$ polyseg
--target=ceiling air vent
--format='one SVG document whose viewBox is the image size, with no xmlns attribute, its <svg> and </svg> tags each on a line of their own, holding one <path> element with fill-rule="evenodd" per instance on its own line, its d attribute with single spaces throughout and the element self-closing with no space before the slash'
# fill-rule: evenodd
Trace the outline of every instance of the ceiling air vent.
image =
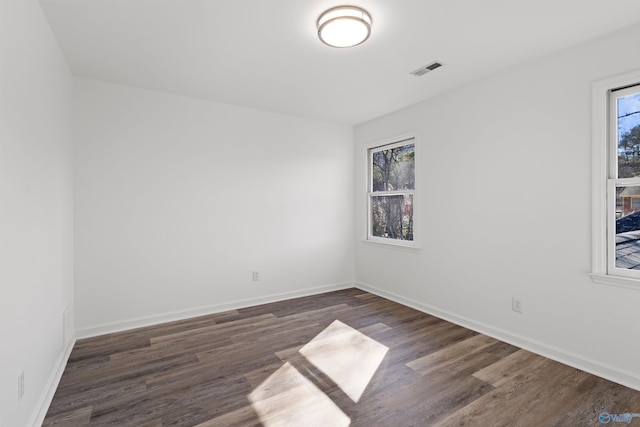
<svg viewBox="0 0 640 427">
<path fill-rule="evenodd" d="M 442 66 L 442 64 L 438 62 L 433 62 L 433 63 L 423 66 L 412 72 L 410 74 L 415 76 L 418 77 L 423 75 L 438 68 Z"/>
</svg>

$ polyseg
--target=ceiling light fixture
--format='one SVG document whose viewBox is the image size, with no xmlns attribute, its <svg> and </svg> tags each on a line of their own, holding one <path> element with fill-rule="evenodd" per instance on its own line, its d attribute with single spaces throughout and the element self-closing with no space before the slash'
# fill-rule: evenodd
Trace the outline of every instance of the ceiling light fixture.
<svg viewBox="0 0 640 427">
<path fill-rule="evenodd" d="M 340 6 L 325 11 L 317 20 L 318 36 L 322 42 L 332 47 L 343 48 L 356 46 L 362 43 L 368 39 L 371 33 L 372 20 L 370 14 L 362 8 L 351 6 Z"/>
</svg>

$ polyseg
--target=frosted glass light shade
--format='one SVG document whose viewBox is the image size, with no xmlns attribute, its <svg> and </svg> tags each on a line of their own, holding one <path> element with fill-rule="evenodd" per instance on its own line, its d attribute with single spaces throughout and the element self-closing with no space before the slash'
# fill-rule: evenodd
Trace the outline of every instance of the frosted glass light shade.
<svg viewBox="0 0 640 427">
<path fill-rule="evenodd" d="M 359 45 L 368 39 L 371 33 L 371 28 L 372 20 L 370 14 L 363 9 L 353 6 L 340 6 L 325 11 L 319 18 L 317 23 L 318 31 L 318 36 L 322 42 L 330 46 L 340 48 L 351 47 Z"/>
</svg>

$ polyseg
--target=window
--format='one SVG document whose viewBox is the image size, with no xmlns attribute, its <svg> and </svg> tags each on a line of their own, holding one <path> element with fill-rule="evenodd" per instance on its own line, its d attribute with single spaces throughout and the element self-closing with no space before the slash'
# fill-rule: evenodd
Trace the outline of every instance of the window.
<svg viewBox="0 0 640 427">
<path fill-rule="evenodd" d="M 414 219 L 416 202 L 415 185 L 416 181 L 415 177 L 416 151 L 415 139 L 411 137 L 388 144 L 376 146 L 368 150 L 368 203 L 367 240 L 371 241 L 411 247 L 417 247 Z"/>
<path fill-rule="evenodd" d="M 608 221 L 609 226 L 607 243 L 608 247 L 608 273 L 617 275 L 640 278 L 640 84 L 628 88 L 611 90 L 609 102 L 609 156 Z"/>
<path fill-rule="evenodd" d="M 640 289 L 640 71 L 594 84 L 593 97 L 593 146 L 594 150 L 593 177 L 593 264 L 592 278 L 595 282 L 618 285 Z"/>
</svg>

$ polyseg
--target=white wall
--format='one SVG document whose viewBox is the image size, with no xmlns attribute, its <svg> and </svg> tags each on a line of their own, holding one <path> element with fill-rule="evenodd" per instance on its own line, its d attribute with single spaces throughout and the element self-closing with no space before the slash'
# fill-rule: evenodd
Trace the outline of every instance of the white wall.
<svg viewBox="0 0 640 427">
<path fill-rule="evenodd" d="M 78 334 L 84 336 L 128 327 L 316 291 L 318 287 L 353 284 L 353 127 L 349 127 L 83 79 L 75 80 L 76 166 L 75 254 L 76 312 Z M 261 281 L 252 282 L 252 270 L 260 271 Z"/>
<path fill-rule="evenodd" d="M 56 379 L 72 340 L 72 330 L 68 330 L 67 341 L 63 346 L 63 311 L 71 305 L 73 288 L 72 247 L 72 77 L 38 3 L 32 0 L 2 0 L 0 15 L 0 48 L 1 58 L 0 89 L 0 382 L 0 426 L 15 427 L 39 423 L 47 408 Z M 25 375 L 25 395 L 18 403 L 17 378 L 23 370 Z"/>
<path fill-rule="evenodd" d="M 356 127 L 358 177 L 365 177 L 364 143 L 417 129 L 423 168 L 418 191 L 422 198 L 421 225 L 422 250 L 417 254 L 363 244 L 365 209 L 365 179 L 357 179 L 357 211 L 356 278 L 360 285 L 508 340 L 640 388 L 640 291 L 594 284 L 590 281 L 591 225 L 591 84 L 596 80 L 640 68 L 640 25 L 507 72 L 407 109 Z M 524 314 L 511 312 L 511 296 L 522 298 Z"/>
</svg>

